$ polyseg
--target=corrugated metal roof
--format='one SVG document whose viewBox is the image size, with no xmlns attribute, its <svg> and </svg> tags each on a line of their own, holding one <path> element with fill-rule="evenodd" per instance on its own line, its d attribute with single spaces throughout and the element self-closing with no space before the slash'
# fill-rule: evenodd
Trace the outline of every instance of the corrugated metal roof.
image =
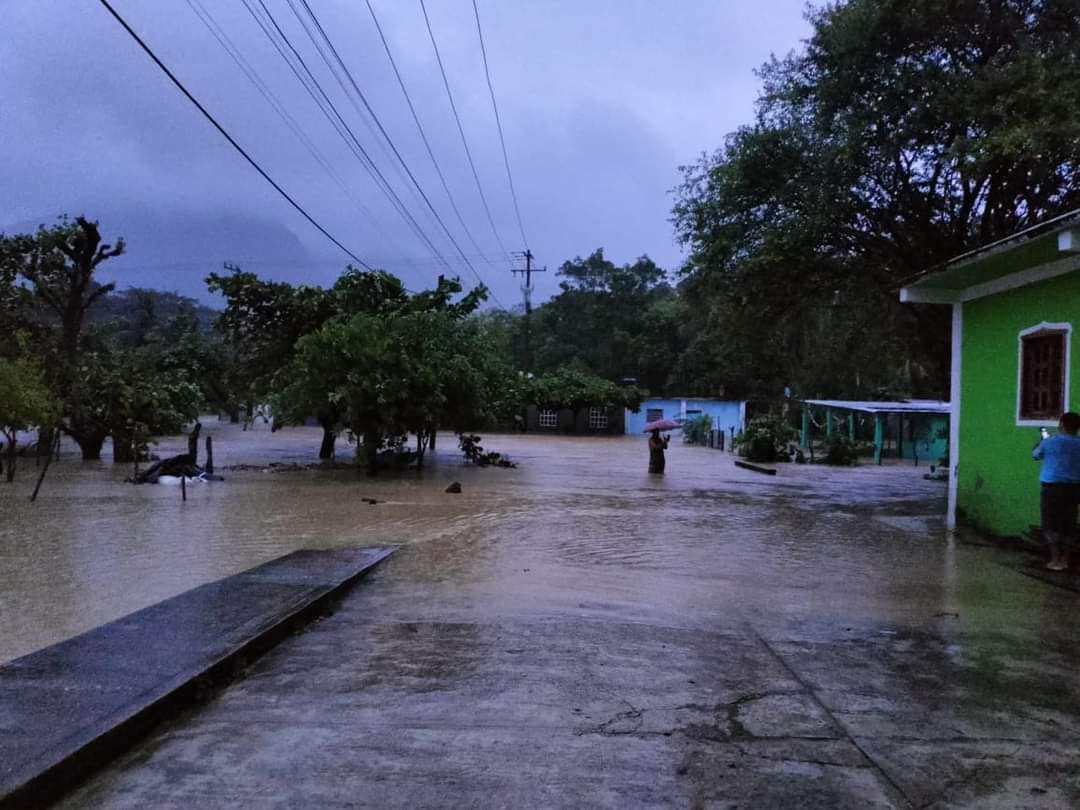
<svg viewBox="0 0 1080 810">
<path fill-rule="evenodd" d="M 1080 224 L 1080 208 L 1061 215 L 994 242 L 957 256 L 906 281 L 903 287 L 913 289 L 961 290 L 1046 263 L 1061 257 L 1055 237 L 1058 233 Z"/>
<path fill-rule="evenodd" d="M 948 414 L 951 409 L 951 403 L 947 401 L 929 400 L 873 401 L 821 400 L 805 399 L 801 401 L 814 405 L 870 413 L 880 413 L 884 414 L 897 413 Z"/>
</svg>

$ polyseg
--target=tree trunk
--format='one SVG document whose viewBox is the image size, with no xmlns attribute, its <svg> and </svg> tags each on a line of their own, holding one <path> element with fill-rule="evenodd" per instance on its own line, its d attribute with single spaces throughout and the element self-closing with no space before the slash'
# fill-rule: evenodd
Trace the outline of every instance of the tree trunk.
<svg viewBox="0 0 1080 810">
<path fill-rule="evenodd" d="M 378 475 L 378 446 L 380 442 L 380 436 L 378 432 L 369 431 L 364 433 L 364 438 L 363 445 L 367 454 L 366 458 L 368 475 L 373 477 Z"/>
<path fill-rule="evenodd" d="M 41 427 L 38 431 L 37 457 L 47 456 L 51 454 L 57 439 L 55 427 Z"/>
<path fill-rule="evenodd" d="M 107 432 L 100 430 L 92 430 L 85 432 L 81 432 L 78 434 L 71 434 L 79 446 L 82 454 L 83 461 L 96 460 L 100 460 L 102 447 L 107 436 Z"/>
<path fill-rule="evenodd" d="M 16 450 L 17 450 L 14 432 L 10 435 L 5 437 L 7 441 L 7 458 L 6 481 L 10 484 L 14 479 L 16 460 Z"/>
<path fill-rule="evenodd" d="M 123 429 L 118 430 L 114 429 L 112 434 L 113 446 L 113 459 L 114 463 L 122 463 L 129 464 L 134 462 L 136 453 L 134 445 L 134 436 L 133 432 Z"/>
<path fill-rule="evenodd" d="M 335 444 L 337 435 L 333 428 L 333 424 L 330 421 L 320 420 L 320 424 L 323 430 L 323 434 L 319 454 L 320 460 L 329 460 L 335 457 Z"/>
<path fill-rule="evenodd" d="M 432 434 L 428 434 L 423 431 L 417 432 L 417 447 L 416 451 L 417 455 L 417 468 L 422 470 L 425 452 L 428 446 L 428 443 Z"/>
</svg>

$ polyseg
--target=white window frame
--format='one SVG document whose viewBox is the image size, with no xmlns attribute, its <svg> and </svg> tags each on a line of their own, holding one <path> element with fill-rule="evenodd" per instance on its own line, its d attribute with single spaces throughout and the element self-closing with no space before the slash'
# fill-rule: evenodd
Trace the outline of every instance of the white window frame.
<svg viewBox="0 0 1080 810">
<path fill-rule="evenodd" d="M 609 417 L 606 409 L 596 406 L 591 406 L 589 411 L 588 420 L 588 428 L 591 430 L 606 430 L 609 426 Z"/>
<path fill-rule="evenodd" d="M 1015 413 L 1017 427 L 1052 427 L 1058 424 L 1058 419 L 1022 419 L 1023 350 L 1024 338 L 1043 332 L 1063 333 L 1065 338 L 1064 355 L 1064 369 L 1062 411 L 1068 411 L 1070 388 L 1072 323 L 1062 323 L 1044 322 L 1022 330 L 1018 333 L 1017 346 L 1018 355 L 1017 370 L 1016 403 Z"/>
<path fill-rule="evenodd" d="M 540 409 L 538 412 L 538 426 L 544 428 L 557 428 L 559 423 L 558 416 L 558 411 L 553 409 Z"/>
</svg>

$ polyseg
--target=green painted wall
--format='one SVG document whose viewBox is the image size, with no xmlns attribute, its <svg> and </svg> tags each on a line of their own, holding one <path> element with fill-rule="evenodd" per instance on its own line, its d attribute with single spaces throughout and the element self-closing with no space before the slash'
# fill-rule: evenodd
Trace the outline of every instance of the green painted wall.
<svg viewBox="0 0 1080 810">
<path fill-rule="evenodd" d="M 1069 408 L 1080 410 L 1080 272 L 1071 274 L 970 302 L 963 305 L 962 388 L 960 422 L 960 461 L 958 483 L 958 510 L 962 521 L 999 535 L 1018 535 L 1039 522 L 1039 463 L 1031 459 L 1031 450 L 1038 438 L 1037 427 L 1016 427 L 1018 356 L 1018 336 L 1021 331 L 1044 322 L 1073 324 L 1072 332 Z"/>
</svg>

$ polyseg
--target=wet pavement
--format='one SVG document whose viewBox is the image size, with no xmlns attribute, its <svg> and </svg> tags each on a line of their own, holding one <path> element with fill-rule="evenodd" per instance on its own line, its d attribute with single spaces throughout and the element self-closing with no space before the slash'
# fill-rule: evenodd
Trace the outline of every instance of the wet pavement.
<svg viewBox="0 0 1080 810">
<path fill-rule="evenodd" d="M 52 585 L 63 595 L 61 606 L 43 607 L 36 618 L 19 613 L 5 652 L 54 641 L 93 616 L 115 616 L 300 546 L 405 543 L 338 611 L 264 657 L 207 705 L 159 731 L 64 802 L 65 807 L 1071 807 L 1080 805 L 1080 630 L 1075 592 L 1029 576 L 1027 556 L 945 537 L 944 486 L 908 466 L 782 467 L 775 478 L 736 468 L 730 455 L 673 444 L 666 477 L 647 476 L 645 444 L 639 438 L 485 437 L 520 463 L 516 470 L 462 468 L 444 437 L 436 467 L 372 483 L 349 472 L 231 474 L 230 481 L 198 490 L 185 506 L 163 487 L 122 487 L 85 468 L 59 476 L 32 534 L 47 554 L 75 562 L 52 574 L 0 531 L 0 550 L 13 573 L 4 597 L 32 614 Z M 220 464 L 310 454 L 314 432 L 214 438 Z M 444 494 L 446 483 L 461 480 L 464 494 Z"/>
<path fill-rule="evenodd" d="M 0 808 L 40 807 L 47 797 L 56 797 L 127 749 L 131 741 L 191 705 L 209 684 L 221 681 L 318 616 L 393 550 L 386 547 L 295 552 L 237 575 L 204 585 L 59 643 L 0 666 Z"/>
</svg>

